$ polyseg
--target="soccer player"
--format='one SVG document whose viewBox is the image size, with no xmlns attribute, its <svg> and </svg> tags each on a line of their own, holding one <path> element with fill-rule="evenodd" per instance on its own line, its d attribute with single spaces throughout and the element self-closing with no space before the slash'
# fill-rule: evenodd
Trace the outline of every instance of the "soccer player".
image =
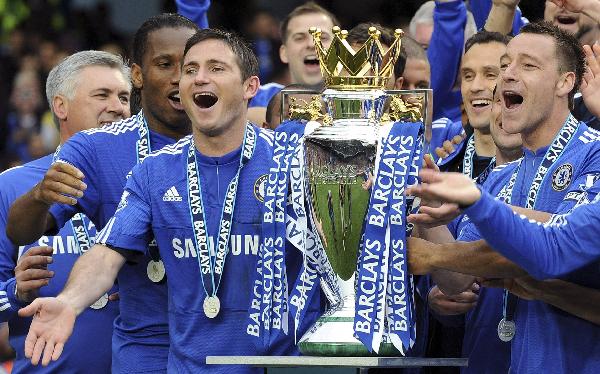
<svg viewBox="0 0 600 374">
<path fill-rule="evenodd" d="M 33 347 L 44 347 L 43 364 L 60 356 L 61 348 L 71 331 L 74 319 L 91 299 L 109 285 L 126 261 L 137 261 L 148 252 L 148 243 L 155 236 L 169 279 L 169 317 L 171 345 L 168 372 L 254 372 L 258 370 L 244 367 L 212 367 L 205 364 L 206 355 L 249 355 L 265 353 L 262 349 L 257 349 L 246 330 L 248 310 L 252 296 L 262 218 L 262 194 L 259 187 L 269 169 L 269 161 L 272 157 L 272 134 L 246 121 L 247 103 L 259 87 L 257 60 L 251 50 L 233 34 L 217 30 L 206 29 L 198 31 L 186 44 L 180 84 L 180 98 L 192 122 L 193 135 L 152 154 L 136 167 L 128 181 L 118 209 L 98 236 L 97 245 L 75 265 L 65 290 L 56 298 L 45 298 L 23 310 L 23 314 L 36 313 L 42 318 L 35 318 L 25 352 L 37 363 L 42 351 Z M 295 354 L 291 342 L 275 341 L 271 354 Z M 314 311 L 311 318 L 307 318 L 303 330 L 316 318 L 318 311 Z M 291 268 L 299 268 L 299 256 L 295 256 L 296 261 Z"/>
<path fill-rule="evenodd" d="M 582 78 L 584 68 L 583 51 L 574 37 L 549 24 L 542 23 L 524 26 L 519 34 L 509 44 L 501 60 L 502 124 L 508 133 L 521 133 L 525 155 L 522 161 L 509 164 L 497 174 L 496 178 L 509 178 L 498 195 L 500 199 L 525 208 L 548 212 L 564 212 L 572 208 L 572 203 L 561 204 L 566 195 L 580 193 L 600 172 L 598 160 L 600 148 L 592 130 L 573 119 L 569 111 L 569 106 Z M 511 371 L 518 372 L 548 371 L 573 372 L 598 372 L 598 360 L 580 360 L 579 357 L 598 357 L 600 352 L 596 343 L 600 337 L 600 329 L 580 319 L 561 312 L 542 301 L 514 300 L 507 302 L 500 335 L 512 340 L 511 359 Z M 440 244 L 440 248 L 453 248 L 447 261 L 455 264 L 451 270 L 485 276 L 513 277 L 524 275 L 523 270 L 498 255 L 467 252 L 460 250 L 465 243 Z M 414 270 L 418 271 L 421 263 L 431 264 L 428 259 L 419 258 L 420 254 L 432 258 L 438 255 L 438 246 L 427 244 L 427 248 L 420 248 L 423 243 L 416 239 L 409 242 L 409 257 Z M 598 288 L 597 266 L 590 266 L 563 278 L 574 284 L 594 289 Z"/>
<path fill-rule="evenodd" d="M 451 290 L 448 296 L 442 292 L 437 285 L 429 291 L 428 300 L 430 307 L 439 315 L 446 316 L 451 315 L 464 314 L 464 337 L 462 343 L 462 357 L 469 357 L 469 366 L 460 370 L 464 373 L 472 373 L 489 372 L 506 373 L 510 364 L 510 344 L 500 341 L 497 336 L 497 324 L 502 317 L 503 291 L 497 288 L 481 287 L 477 284 L 471 286 L 472 289 L 453 295 Z M 498 173 L 504 168 L 507 163 L 515 161 L 522 156 L 522 143 L 520 134 L 509 134 L 502 128 L 501 106 L 502 108 L 500 89 L 495 89 L 492 107 L 490 125 L 490 131 L 496 146 L 495 162 L 498 166 L 492 170 L 486 171 L 477 181 L 481 188 L 493 194 L 499 193 L 506 180 L 497 181 L 493 184 L 487 183 L 487 176 Z M 480 239 L 471 229 L 471 222 L 466 214 L 459 218 L 456 230 L 458 234 L 457 240 L 468 241 Z M 446 241 L 451 241 L 451 235 L 445 226 L 440 226 L 436 231 L 445 230 Z M 473 282 L 472 278 L 462 276 L 460 281 L 468 284 Z M 449 318 L 443 317 L 442 324 Z M 420 231 L 427 234 L 430 230 Z"/>
<path fill-rule="evenodd" d="M 96 230 L 87 217 L 79 215 L 69 222 L 54 236 L 44 236 L 31 244 L 18 247 L 9 241 L 5 233 L 8 210 L 13 201 L 40 181 L 52 163 L 53 154 L 0 174 L 0 296 L 0 321 L 9 323 L 9 340 L 16 353 L 16 357 L 13 368 L 14 372 L 73 372 L 106 373 L 111 371 L 111 342 L 113 321 L 118 314 L 118 303 L 108 301 L 108 297 L 114 290 L 101 297 L 92 308 L 86 308 L 74 328 L 72 340 L 66 347 L 61 359 L 42 369 L 33 367 L 23 353 L 25 338 L 31 319 L 17 317 L 17 311 L 38 296 L 56 296 L 64 286 L 67 276 L 75 261 L 84 252 L 91 248 Z M 50 71 L 46 84 L 46 90 L 48 102 L 60 131 L 61 144 L 78 131 L 98 127 L 130 116 L 129 102 L 131 87 L 130 70 L 119 56 L 99 51 L 82 51 L 69 56 Z"/>
<path fill-rule="evenodd" d="M 280 30 L 282 45 L 279 52 L 281 61 L 288 64 L 291 84 L 301 84 L 309 86 L 318 91 L 322 88 L 322 76 L 312 37 L 309 33 L 309 28 L 313 26 L 322 29 L 321 39 L 324 47 L 328 48 L 332 40 L 332 35 L 331 31 L 334 25 L 341 25 L 331 12 L 311 1 L 297 7 L 288 14 L 281 24 Z M 255 97 L 250 102 L 249 119 L 253 122 L 259 124 L 265 122 L 266 108 L 271 98 L 284 87 L 280 84 L 274 83 L 269 83 L 261 86 Z"/>
<path fill-rule="evenodd" d="M 54 163 L 41 182 L 14 204 L 11 211 L 7 233 L 15 243 L 28 243 L 45 233 L 61 227 L 78 212 L 83 212 L 99 227 L 104 227 L 117 208 L 123 189 L 133 167 L 150 153 L 190 133 L 190 122 L 180 102 L 179 87 L 180 69 L 185 43 L 197 29 L 195 24 L 182 16 L 174 14 L 162 14 L 148 19 L 134 35 L 132 77 L 134 88 L 140 92 L 142 111 L 129 119 L 98 129 L 81 132 L 64 144 L 58 156 L 62 162 Z M 167 288 L 164 277 L 164 268 L 156 248 L 152 245 L 147 256 L 135 263 L 126 263 L 118 276 L 120 303 L 120 314 L 116 320 L 113 335 L 113 358 L 112 373 L 164 372 L 167 362 L 169 339 L 167 320 Z"/>
</svg>

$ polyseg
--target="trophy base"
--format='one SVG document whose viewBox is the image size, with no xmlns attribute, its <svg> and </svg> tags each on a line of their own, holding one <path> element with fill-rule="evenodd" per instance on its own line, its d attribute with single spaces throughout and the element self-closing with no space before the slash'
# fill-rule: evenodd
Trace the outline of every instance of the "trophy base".
<svg viewBox="0 0 600 374">
<path fill-rule="evenodd" d="M 301 339 L 298 344 L 299 350 L 303 355 L 318 356 L 355 356 L 359 357 L 370 356 L 404 356 L 401 352 L 394 347 L 392 343 L 385 342 L 380 345 L 379 352 L 371 352 L 357 339 L 353 335 L 353 330 L 354 314 L 353 310 L 340 308 L 338 309 L 332 309 L 319 318 L 316 322 Z"/>
</svg>

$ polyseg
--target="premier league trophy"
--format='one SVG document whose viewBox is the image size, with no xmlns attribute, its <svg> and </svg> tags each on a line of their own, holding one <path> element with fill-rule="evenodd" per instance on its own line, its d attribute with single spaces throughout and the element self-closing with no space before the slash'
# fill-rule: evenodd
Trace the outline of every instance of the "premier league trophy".
<svg viewBox="0 0 600 374">
<path fill-rule="evenodd" d="M 332 306 L 298 342 L 300 350 L 305 355 L 334 356 L 405 355 L 415 342 L 416 334 L 412 276 L 408 273 L 405 238 L 411 233 L 405 219 L 416 203 L 404 194 L 406 187 L 416 183 L 423 152 L 431 135 L 427 128 L 431 90 L 384 91 L 399 55 L 402 31 L 396 29 L 394 42 L 386 50 L 379 41 L 380 32 L 372 27 L 367 42 L 356 52 L 346 41 L 346 31 L 334 26 L 332 43 L 327 50 L 322 46 L 320 29 L 310 28 L 325 83 L 325 90 L 302 105 L 291 97 L 287 118 L 309 120 L 285 122 L 275 131 L 274 162 L 266 185 L 263 231 L 259 269 L 248 332 L 268 342 L 274 330 L 285 330 L 286 313 L 290 313 L 299 326 L 317 277 Z M 277 242 L 282 246 L 281 234 L 304 254 L 304 266 L 294 288 L 289 291 L 289 303 L 285 303 L 287 292 Z M 283 90 L 282 111 L 288 93 Z M 284 209 L 286 196 L 291 209 Z"/>
</svg>

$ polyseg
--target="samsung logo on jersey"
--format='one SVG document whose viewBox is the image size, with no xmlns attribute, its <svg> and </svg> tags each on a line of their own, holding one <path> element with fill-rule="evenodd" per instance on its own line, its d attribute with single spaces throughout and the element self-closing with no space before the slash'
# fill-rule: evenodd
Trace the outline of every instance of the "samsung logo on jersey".
<svg viewBox="0 0 600 374">
<path fill-rule="evenodd" d="M 35 245 L 21 246 L 19 248 L 19 252 L 18 256 L 20 258 L 26 248 L 28 249 L 34 246 L 49 246 L 53 247 L 53 255 L 62 254 L 79 254 L 79 248 L 75 238 L 72 234 L 65 237 L 63 236 L 41 236 Z"/>
<path fill-rule="evenodd" d="M 230 237 L 230 251 L 229 253 L 235 256 L 242 255 L 251 255 L 256 256 L 258 253 L 260 241 L 260 235 L 252 235 L 232 234 Z M 193 238 L 178 238 L 176 237 L 172 239 L 173 254 L 177 258 L 188 258 L 192 257 L 196 259 L 197 255 L 195 244 Z M 212 237 L 209 237 L 209 248 L 211 255 L 214 255 L 214 242 Z"/>
</svg>

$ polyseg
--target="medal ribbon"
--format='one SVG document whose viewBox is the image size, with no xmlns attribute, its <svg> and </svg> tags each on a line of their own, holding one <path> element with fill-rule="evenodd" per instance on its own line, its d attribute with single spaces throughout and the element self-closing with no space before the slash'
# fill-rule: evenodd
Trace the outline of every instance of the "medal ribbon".
<svg viewBox="0 0 600 374">
<path fill-rule="evenodd" d="M 136 143 L 136 154 L 137 164 L 141 163 L 152 151 L 151 148 L 150 133 L 145 116 L 143 114 L 143 109 L 138 116 L 142 117 L 142 121 L 139 127 L 138 132 L 139 138 Z M 161 260 L 157 244 L 155 238 L 153 238 L 148 247 L 149 249 L 149 254 L 153 261 L 157 262 Z"/>
<path fill-rule="evenodd" d="M 463 159 L 463 174 L 469 176 L 469 178 L 473 179 L 473 172 L 474 166 L 473 168 L 474 160 L 473 160 L 475 153 L 475 146 L 474 133 L 468 140 L 465 152 Z"/>
<path fill-rule="evenodd" d="M 88 251 L 94 244 L 94 240 L 90 236 L 84 219 L 85 215 L 81 213 L 77 213 L 71 218 L 70 222 L 74 236 L 75 241 L 80 255 Z M 60 144 L 55 151 L 52 158 L 52 163 L 57 162 L 61 147 Z"/>
<path fill-rule="evenodd" d="M 546 179 L 549 170 L 555 162 L 557 162 L 577 131 L 580 123 L 571 115 L 569 115 L 562 127 L 547 150 L 541 163 L 537 170 L 528 193 L 525 208 L 534 209 L 536 204 L 539 191 Z M 505 290 L 503 300 L 503 319 L 509 321 L 514 320 L 514 315 L 518 298 L 514 295 Z M 521 160 L 512 174 L 508 184 L 501 191 L 498 198 L 508 204 L 512 204 L 512 197 L 513 189 L 523 161 Z"/>
<path fill-rule="evenodd" d="M 229 243 L 239 178 L 240 173 L 245 164 L 249 162 L 253 155 L 256 146 L 257 136 L 254 128 L 249 122 L 246 126 L 239 164 L 236 174 L 229 184 L 226 192 L 218 230 L 218 237 L 216 245 L 214 258 L 210 255 L 209 240 L 200 180 L 198 170 L 196 155 L 196 148 L 192 137 L 189 143 L 186 169 L 187 177 L 188 202 L 195 243 L 203 288 L 207 297 L 216 296 L 224 270 L 226 257 L 229 251 Z"/>
</svg>

